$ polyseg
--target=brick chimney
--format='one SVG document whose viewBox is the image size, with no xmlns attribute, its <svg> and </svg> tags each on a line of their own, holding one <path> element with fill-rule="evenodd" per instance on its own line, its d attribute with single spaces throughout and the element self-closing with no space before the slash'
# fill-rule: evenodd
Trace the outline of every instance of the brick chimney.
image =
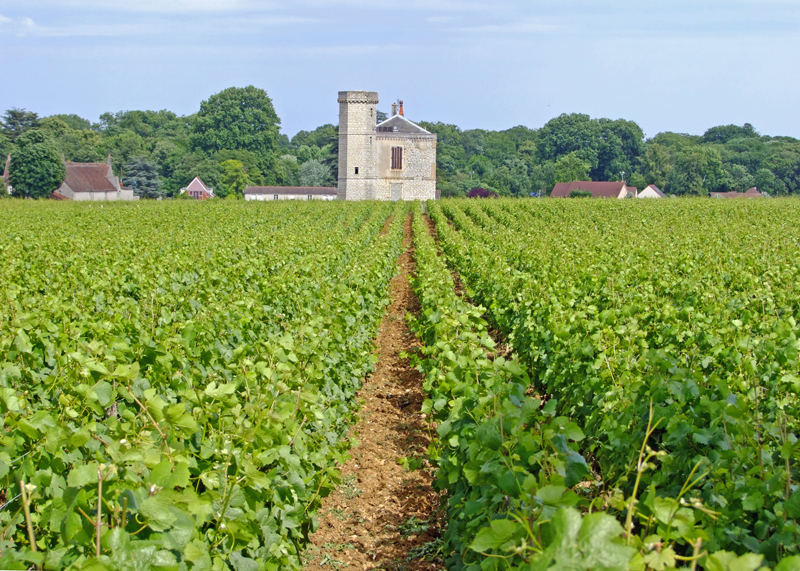
<svg viewBox="0 0 800 571">
<path fill-rule="evenodd" d="M 400 100 L 398 101 L 399 105 L 399 115 L 404 116 L 403 100 Z"/>
</svg>

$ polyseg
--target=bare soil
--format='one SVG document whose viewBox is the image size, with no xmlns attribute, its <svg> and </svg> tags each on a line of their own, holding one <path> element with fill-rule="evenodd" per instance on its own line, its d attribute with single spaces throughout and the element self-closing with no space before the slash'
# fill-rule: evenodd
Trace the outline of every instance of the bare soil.
<svg viewBox="0 0 800 571">
<path fill-rule="evenodd" d="M 376 342 L 379 361 L 359 393 L 363 405 L 351 436 L 357 440 L 348 462 L 341 468 L 343 479 L 338 489 L 323 501 L 319 516 L 319 529 L 311 536 L 311 545 L 306 552 L 304 566 L 307 571 L 328 571 L 334 569 L 383 569 L 389 571 L 437 571 L 443 569 L 443 560 L 434 555 L 439 545 L 441 496 L 432 486 L 434 470 L 425 458 L 433 428 L 420 408 L 425 397 L 422 387 L 423 377 L 399 353 L 411 351 L 420 344 L 407 326 L 405 315 L 419 313 L 419 302 L 410 287 L 409 278 L 415 270 L 411 232 L 411 216 L 404 226 L 404 243 L 406 250 L 399 260 L 400 272 L 390 283 L 391 303 L 381 324 Z"/>
</svg>

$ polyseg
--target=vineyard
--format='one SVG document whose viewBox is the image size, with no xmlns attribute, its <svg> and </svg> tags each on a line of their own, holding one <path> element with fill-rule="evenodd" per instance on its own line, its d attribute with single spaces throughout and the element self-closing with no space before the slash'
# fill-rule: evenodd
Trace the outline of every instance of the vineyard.
<svg viewBox="0 0 800 571">
<path fill-rule="evenodd" d="M 800 204 L 793 201 L 748 202 L 676 201 L 632 205 L 624 201 L 444 202 L 428 206 L 449 267 L 463 281 L 464 301 L 439 286 L 445 309 L 434 298 L 420 322 L 431 354 L 421 360 L 434 391 L 433 410 L 440 410 L 441 477 L 451 489 L 449 541 L 452 569 L 536 569 L 653 568 L 757 569 L 762 563 L 785 569 L 798 569 L 800 502 L 798 429 L 800 281 L 800 229 L 789 221 L 800 216 Z M 508 345 L 499 350 L 487 336 L 487 327 Z M 445 284 L 449 278 L 441 267 L 431 284 Z M 422 280 L 417 288 L 423 297 L 435 288 Z M 443 265 L 429 251 L 431 266 Z M 497 353 L 514 355 L 510 362 Z"/>
<path fill-rule="evenodd" d="M 439 541 L 445 568 L 464 571 L 629 569 L 800 570 L 800 444 L 797 440 L 800 384 L 800 225 L 800 204 L 792 200 L 708 201 L 446 200 L 425 204 L 284 202 L 143 202 L 107 205 L 9 202 L 0 207 L 0 402 L 4 425 L 0 443 L 0 569 L 299 570 L 323 499 L 341 483 L 339 469 L 349 454 L 348 432 L 359 414 L 358 391 L 376 363 L 374 340 L 387 306 L 408 216 L 412 216 L 414 270 L 410 284 L 420 306 L 406 317 L 420 344 L 406 359 L 424 375 L 425 413 L 435 439 L 427 452 L 445 499 L 446 526 Z"/>
<path fill-rule="evenodd" d="M 255 208 L 248 204 L 175 204 L 95 205 L 3 204 L 0 270 L 4 298 L 0 310 L 0 389 L 4 426 L 0 467 L 5 509 L 0 511 L 2 568 L 169 569 L 296 569 L 321 498 L 338 482 L 336 467 L 346 450 L 345 431 L 356 407 L 353 397 L 364 375 L 372 368 L 371 342 L 387 301 L 387 286 L 402 248 L 403 204 L 323 204 L 307 202 Z"/>
</svg>

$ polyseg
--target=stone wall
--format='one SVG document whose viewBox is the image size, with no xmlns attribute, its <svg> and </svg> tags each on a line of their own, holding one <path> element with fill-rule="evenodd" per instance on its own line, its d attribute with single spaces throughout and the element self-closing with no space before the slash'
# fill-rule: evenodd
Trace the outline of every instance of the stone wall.
<svg viewBox="0 0 800 571">
<path fill-rule="evenodd" d="M 365 200 L 374 198 L 375 164 L 375 132 L 378 98 L 377 92 L 357 91 L 339 92 L 338 101 L 340 105 L 339 122 L 339 153 L 338 198 L 342 200 Z"/>
<path fill-rule="evenodd" d="M 378 133 L 377 138 L 377 168 L 374 198 L 378 200 L 390 200 L 392 184 L 402 184 L 401 200 L 434 200 L 436 188 L 436 135 L 420 135 L 388 134 Z M 391 151 L 392 147 L 401 147 L 403 151 L 402 170 L 391 169 Z"/>
</svg>

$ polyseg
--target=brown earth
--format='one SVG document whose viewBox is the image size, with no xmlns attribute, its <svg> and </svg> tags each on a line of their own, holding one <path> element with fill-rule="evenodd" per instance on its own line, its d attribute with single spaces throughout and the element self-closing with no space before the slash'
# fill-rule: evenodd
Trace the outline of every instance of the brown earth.
<svg viewBox="0 0 800 571">
<path fill-rule="evenodd" d="M 419 313 L 419 302 L 410 287 L 409 280 L 415 269 L 411 236 L 411 216 L 404 226 L 404 244 L 406 250 L 399 260 L 400 272 L 390 283 L 391 303 L 381 324 L 376 342 L 379 361 L 359 393 L 359 397 L 363 402 L 358 421 L 351 436 L 358 442 L 351 451 L 351 458 L 342 468 L 342 483 L 336 491 L 323 500 L 318 516 L 320 527 L 311 537 L 311 545 L 303 558 L 306 571 L 327 571 L 335 569 L 383 569 L 389 571 L 437 571 L 443 569 L 443 560 L 435 555 L 439 545 L 441 496 L 432 486 L 434 470 L 425 458 L 433 428 L 420 408 L 425 397 L 422 387 L 423 377 L 399 353 L 412 351 L 419 343 L 408 327 L 405 319 L 406 313 Z M 413 467 L 421 465 L 420 469 L 410 470 L 400 462 Z"/>
</svg>

